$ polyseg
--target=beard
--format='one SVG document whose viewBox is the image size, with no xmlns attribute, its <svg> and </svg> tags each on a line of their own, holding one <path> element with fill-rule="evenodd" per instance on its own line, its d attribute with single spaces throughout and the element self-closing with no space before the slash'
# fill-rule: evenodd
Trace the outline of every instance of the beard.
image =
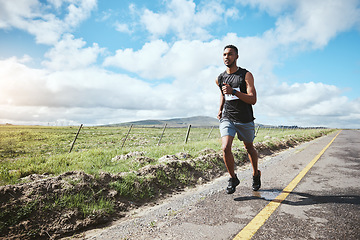
<svg viewBox="0 0 360 240">
<path fill-rule="evenodd" d="M 230 68 L 235 65 L 235 60 L 234 60 L 231 62 L 224 63 L 226 67 L 227 66 L 229 68 Z"/>
</svg>

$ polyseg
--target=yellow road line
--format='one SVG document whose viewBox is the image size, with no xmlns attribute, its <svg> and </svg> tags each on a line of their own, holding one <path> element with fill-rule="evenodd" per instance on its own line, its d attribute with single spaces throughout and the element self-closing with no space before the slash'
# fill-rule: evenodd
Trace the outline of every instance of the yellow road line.
<svg viewBox="0 0 360 240">
<path fill-rule="evenodd" d="M 282 202 L 293 190 L 301 180 L 317 161 L 324 153 L 327 149 L 333 142 L 338 135 L 342 132 L 340 131 L 321 152 L 301 171 L 283 190 L 281 194 L 280 194 L 272 201 L 266 206 L 250 221 L 248 225 L 247 225 L 237 234 L 233 240 L 247 239 L 251 239 L 252 237 L 265 222 L 277 208 Z"/>
</svg>

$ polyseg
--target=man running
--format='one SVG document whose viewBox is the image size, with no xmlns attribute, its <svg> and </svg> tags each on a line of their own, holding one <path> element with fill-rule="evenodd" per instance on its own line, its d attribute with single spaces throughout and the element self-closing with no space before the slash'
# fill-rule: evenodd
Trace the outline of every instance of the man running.
<svg viewBox="0 0 360 240">
<path fill-rule="evenodd" d="M 261 173 L 258 169 L 258 155 L 253 145 L 253 141 L 255 137 L 255 131 L 253 111 L 252 106 L 257 102 L 256 92 L 253 75 L 247 70 L 237 66 L 238 52 L 238 48 L 232 45 L 228 45 L 224 47 L 223 60 L 226 66 L 226 70 L 217 77 L 216 82 L 221 91 L 220 100 L 220 109 L 217 117 L 220 121 L 220 131 L 222 139 L 222 149 L 224 162 L 230 175 L 229 183 L 225 191 L 229 194 L 236 192 L 236 187 L 240 182 L 234 171 L 235 166 L 234 159 L 231 148 L 236 133 L 239 139 L 239 140 L 243 142 L 248 154 L 253 170 L 253 181 L 252 188 L 255 192 L 261 187 L 261 183 L 260 179 Z"/>
</svg>

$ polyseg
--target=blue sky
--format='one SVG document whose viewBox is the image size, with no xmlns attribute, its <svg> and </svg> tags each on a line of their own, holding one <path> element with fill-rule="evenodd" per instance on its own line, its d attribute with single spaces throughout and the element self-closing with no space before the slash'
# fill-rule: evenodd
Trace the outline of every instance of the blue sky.
<svg viewBox="0 0 360 240">
<path fill-rule="evenodd" d="M 215 84 L 215 79 L 225 68 L 222 62 L 222 50 L 225 45 L 234 43 L 239 49 L 238 65 L 247 69 L 253 73 L 259 102 L 254 107 L 256 123 L 280 125 L 319 126 L 346 128 L 360 128 L 360 0 L 300 0 L 221 0 L 216 1 L 172 0 L 137 1 L 125 0 L 118 1 L 74 0 L 0 0 L 0 123 L 55 125 L 72 125 L 76 124 L 97 125 L 147 119 L 163 119 L 203 115 L 216 117 L 219 105 L 219 90 Z"/>
</svg>

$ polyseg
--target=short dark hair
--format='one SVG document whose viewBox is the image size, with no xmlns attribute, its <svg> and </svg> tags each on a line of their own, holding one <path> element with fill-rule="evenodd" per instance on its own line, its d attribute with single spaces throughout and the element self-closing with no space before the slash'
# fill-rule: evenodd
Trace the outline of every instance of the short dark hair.
<svg viewBox="0 0 360 240">
<path fill-rule="evenodd" d="M 224 47 L 224 50 L 228 48 L 229 48 L 233 49 L 236 53 L 238 56 L 238 48 L 236 46 L 232 45 L 228 45 Z"/>
</svg>

